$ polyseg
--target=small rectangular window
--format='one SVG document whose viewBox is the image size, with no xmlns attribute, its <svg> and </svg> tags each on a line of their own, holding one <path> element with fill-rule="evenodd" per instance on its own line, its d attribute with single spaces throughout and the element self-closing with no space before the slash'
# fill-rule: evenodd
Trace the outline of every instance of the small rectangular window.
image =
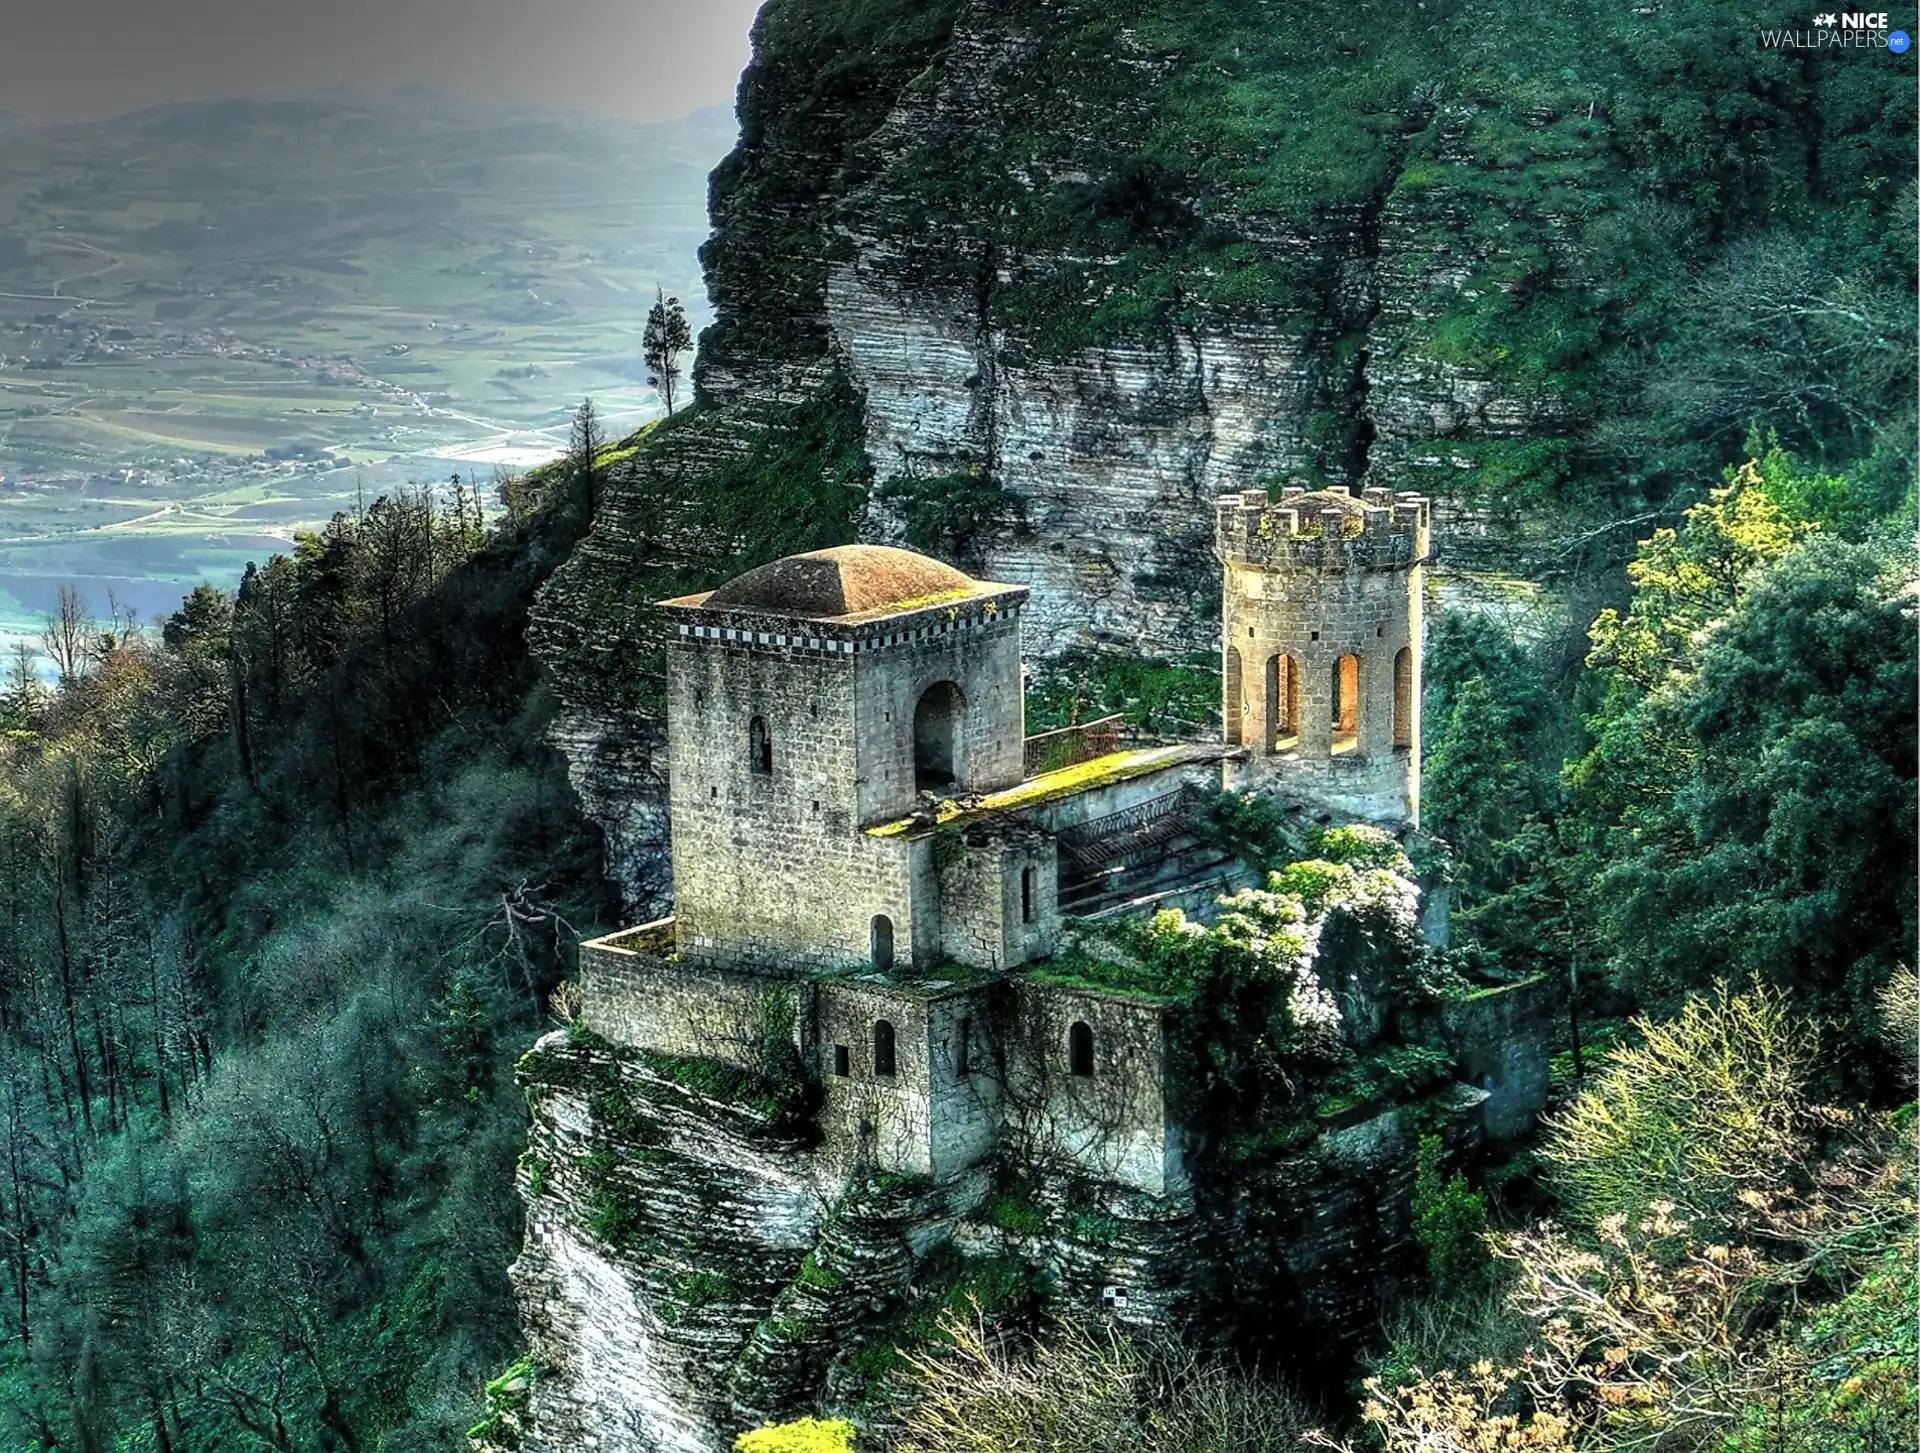
<svg viewBox="0 0 1920 1453">
<path fill-rule="evenodd" d="M 848 1077 L 850 1073 L 850 1047 L 842 1043 L 834 1046 L 834 1072 L 837 1077 Z"/>
</svg>

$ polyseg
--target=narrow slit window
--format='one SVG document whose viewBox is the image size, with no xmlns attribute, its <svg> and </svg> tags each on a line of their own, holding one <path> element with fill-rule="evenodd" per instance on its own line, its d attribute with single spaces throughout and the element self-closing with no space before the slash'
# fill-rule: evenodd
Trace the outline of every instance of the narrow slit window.
<svg viewBox="0 0 1920 1453">
<path fill-rule="evenodd" d="M 1021 869 L 1021 920 L 1023 924 L 1031 924 L 1034 920 L 1035 870 L 1031 865 Z"/>
<path fill-rule="evenodd" d="M 956 1021 L 953 1045 L 953 1065 L 956 1078 L 966 1078 L 970 1071 L 970 1036 L 971 1022 L 969 1018 L 962 1017 Z"/>
<path fill-rule="evenodd" d="M 850 1046 L 843 1044 L 836 1044 L 834 1048 L 834 1074 L 838 1077 L 847 1077 L 851 1075 Z"/>
<path fill-rule="evenodd" d="M 756 716 L 750 721 L 749 736 L 749 756 L 750 768 L 756 775 L 771 775 L 773 768 L 773 746 L 771 732 L 764 718 Z"/>
<path fill-rule="evenodd" d="M 896 1039 L 894 1026 L 888 1021 L 880 1020 L 875 1023 L 873 1031 L 873 1061 L 874 1073 L 877 1077 L 892 1078 L 896 1073 Z"/>
</svg>

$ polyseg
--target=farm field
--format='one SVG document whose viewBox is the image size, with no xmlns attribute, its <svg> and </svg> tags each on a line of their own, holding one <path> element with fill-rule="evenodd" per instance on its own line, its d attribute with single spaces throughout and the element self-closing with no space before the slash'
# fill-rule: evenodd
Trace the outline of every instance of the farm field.
<svg viewBox="0 0 1920 1453">
<path fill-rule="evenodd" d="M 735 124 L 725 107 L 650 126 L 423 95 L 376 105 L 345 99 L 169 107 L 89 125 L 9 129 L 0 152 L 0 644 L 34 634 L 62 579 L 75 582 L 103 614 L 108 594 L 149 620 L 197 579 L 232 585 L 247 560 L 287 546 L 294 532 L 402 483 L 524 467 L 559 452 L 572 407 L 590 395 L 613 431 L 658 412 L 640 355 L 645 316 L 657 286 L 683 299 L 697 328 L 708 317 L 695 250 L 706 235 L 706 174 L 734 142 Z"/>
</svg>

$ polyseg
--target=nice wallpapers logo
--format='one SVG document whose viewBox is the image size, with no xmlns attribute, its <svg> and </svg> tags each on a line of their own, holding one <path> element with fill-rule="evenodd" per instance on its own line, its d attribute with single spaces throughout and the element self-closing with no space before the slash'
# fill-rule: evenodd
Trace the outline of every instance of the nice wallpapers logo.
<svg viewBox="0 0 1920 1453">
<path fill-rule="evenodd" d="M 1911 39 L 1904 30 L 1890 29 L 1888 12 L 1841 11 L 1816 13 L 1812 18 L 1812 28 L 1804 30 L 1785 29 L 1760 32 L 1762 48 L 1814 50 L 1843 49 L 1883 49 L 1898 55 L 1910 50 Z"/>
</svg>

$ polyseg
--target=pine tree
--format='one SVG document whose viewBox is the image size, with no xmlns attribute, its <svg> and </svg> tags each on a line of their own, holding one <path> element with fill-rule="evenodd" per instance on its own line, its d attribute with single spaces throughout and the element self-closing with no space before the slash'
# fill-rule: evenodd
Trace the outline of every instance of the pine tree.
<svg viewBox="0 0 1920 1453">
<path fill-rule="evenodd" d="M 674 413 L 678 382 L 683 374 L 678 359 L 693 346 L 693 337 L 683 308 L 678 297 L 666 297 L 657 285 L 656 303 L 650 312 L 643 338 L 645 360 L 651 372 L 648 383 L 658 390 L 670 418 Z"/>
</svg>

